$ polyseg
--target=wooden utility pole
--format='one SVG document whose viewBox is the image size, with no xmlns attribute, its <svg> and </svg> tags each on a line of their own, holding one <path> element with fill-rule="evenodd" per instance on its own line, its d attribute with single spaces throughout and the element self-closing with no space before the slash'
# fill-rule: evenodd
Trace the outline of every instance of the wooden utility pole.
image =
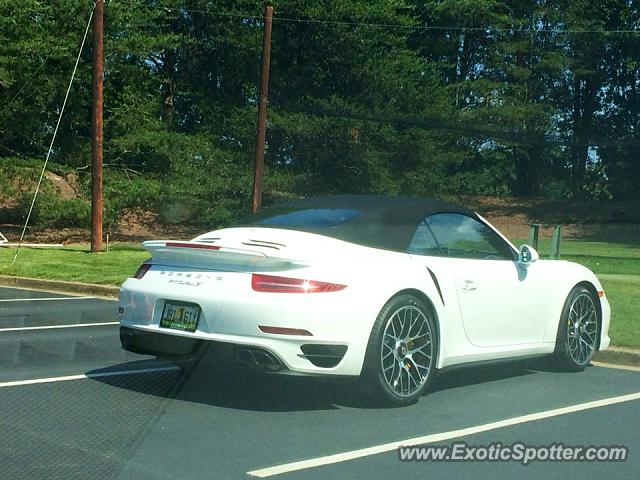
<svg viewBox="0 0 640 480">
<path fill-rule="evenodd" d="M 102 190 L 103 178 L 103 22 L 104 4 L 103 0 L 96 0 L 93 21 L 93 51 L 92 74 L 93 79 L 92 100 L 92 198 L 91 221 L 91 252 L 98 252 L 102 250 L 103 219 L 103 194 Z"/>
<path fill-rule="evenodd" d="M 266 111 L 268 100 L 268 90 L 271 44 L 271 39 L 273 8 L 271 5 L 266 5 L 265 10 L 262 55 L 262 65 L 259 96 L 257 129 L 256 140 L 255 165 L 252 204 L 252 212 L 255 213 L 261 205 L 262 197 L 262 183 L 264 168 L 264 155 L 266 132 Z"/>
</svg>

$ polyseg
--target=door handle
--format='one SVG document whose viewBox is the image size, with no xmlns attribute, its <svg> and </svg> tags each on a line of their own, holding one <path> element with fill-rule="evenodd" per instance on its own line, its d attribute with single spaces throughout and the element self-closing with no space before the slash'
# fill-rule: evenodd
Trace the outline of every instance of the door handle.
<svg viewBox="0 0 640 480">
<path fill-rule="evenodd" d="M 472 280 L 466 279 L 462 281 L 462 288 L 461 286 L 462 291 L 467 292 L 472 292 L 476 290 L 477 290 L 478 286 L 476 282 Z"/>
</svg>

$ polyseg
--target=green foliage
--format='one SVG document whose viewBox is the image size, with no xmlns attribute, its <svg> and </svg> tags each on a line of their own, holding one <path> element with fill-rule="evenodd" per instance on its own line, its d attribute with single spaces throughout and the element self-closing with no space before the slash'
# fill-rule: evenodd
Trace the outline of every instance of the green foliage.
<svg viewBox="0 0 640 480">
<path fill-rule="evenodd" d="M 26 218 L 33 198 L 33 194 L 42 170 L 42 160 L 27 158 L 0 158 L 0 205 L 4 205 L 0 210 L 1 222 L 22 224 Z M 51 183 L 45 178 L 43 182 L 33 210 L 30 225 L 37 227 L 85 227 L 89 223 L 90 207 L 87 201 L 76 199 L 68 199 L 60 198 Z M 68 167 L 51 162 L 48 166 L 48 171 L 63 176 L 72 172 Z"/>
<path fill-rule="evenodd" d="M 265 202 L 290 196 L 337 192 L 371 192 L 420 195 L 463 193 L 637 198 L 640 94 L 636 34 L 603 32 L 633 29 L 640 19 L 640 10 L 631 2 L 477 0 L 311 1 L 275 1 L 267 134 Z M 262 0 L 174 0 L 123 2 L 105 2 L 105 209 L 109 228 L 128 210 L 153 210 L 163 222 L 219 225 L 248 208 L 251 192 L 262 34 Z M 92 3 L 84 1 L 0 0 L 0 158 L 0 195 L 15 201 L 34 186 L 10 181 L 18 164 L 32 178 L 46 153 Z M 82 198 L 89 199 L 91 71 L 90 40 L 83 54 L 54 149 L 51 168 L 77 173 Z M 80 199 L 69 208 L 71 218 L 59 217 L 66 225 L 80 220 L 84 208 Z M 40 212 L 37 220 L 50 225 L 57 217 Z"/>
<path fill-rule="evenodd" d="M 39 192 L 38 197 L 33 209 L 31 217 L 31 225 L 44 228 L 49 227 L 55 227 L 59 228 L 70 227 L 84 227 L 89 224 L 91 207 L 89 203 L 85 201 L 76 199 L 64 199 L 47 191 Z M 27 194 L 21 197 L 15 208 L 11 209 L 7 213 L 7 217 L 8 223 L 23 223 L 25 220 L 34 195 Z"/>
</svg>

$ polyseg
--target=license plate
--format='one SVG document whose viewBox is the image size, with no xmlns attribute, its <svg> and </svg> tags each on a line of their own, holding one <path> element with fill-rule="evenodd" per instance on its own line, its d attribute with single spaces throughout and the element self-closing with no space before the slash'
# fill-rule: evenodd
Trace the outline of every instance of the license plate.
<svg viewBox="0 0 640 480">
<path fill-rule="evenodd" d="M 184 331 L 193 332 L 196 330 L 201 310 L 199 306 L 191 303 L 175 302 L 168 302 L 165 303 L 160 322 L 160 327 Z"/>
</svg>

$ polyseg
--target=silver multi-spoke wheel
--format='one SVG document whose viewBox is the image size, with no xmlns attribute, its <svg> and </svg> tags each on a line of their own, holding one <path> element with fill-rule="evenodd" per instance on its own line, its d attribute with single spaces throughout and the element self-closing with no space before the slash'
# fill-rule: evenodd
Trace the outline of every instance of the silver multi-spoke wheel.
<svg viewBox="0 0 640 480">
<path fill-rule="evenodd" d="M 388 406 L 402 406 L 416 402 L 429 386 L 436 371 L 438 348 L 437 319 L 427 300 L 408 294 L 399 294 L 388 301 L 383 307 L 377 317 L 372 329 L 367 346 L 360 382 L 362 392 L 368 400 Z"/>
<path fill-rule="evenodd" d="M 383 376 L 389 388 L 397 395 L 401 397 L 411 397 L 422 388 L 429 377 L 434 351 L 431 324 L 422 310 L 412 305 L 405 305 L 394 311 L 388 319 L 384 328 L 380 354 Z"/>
<path fill-rule="evenodd" d="M 567 319 L 567 350 L 571 358 L 576 364 L 581 365 L 586 364 L 590 359 L 597 345 L 597 333 L 598 329 L 596 308 L 592 296 L 586 292 L 581 292 L 573 299 Z"/>
<path fill-rule="evenodd" d="M 554 356 L 556 367 L 566 371 L 581 371 L 588 366 L 598 347 L 600 324 L 600 313 L 598 299 L 593 291 L 585 286 L 579 285 L 572 289 L 565 302 L 559 324 Z"/>
</svg>

